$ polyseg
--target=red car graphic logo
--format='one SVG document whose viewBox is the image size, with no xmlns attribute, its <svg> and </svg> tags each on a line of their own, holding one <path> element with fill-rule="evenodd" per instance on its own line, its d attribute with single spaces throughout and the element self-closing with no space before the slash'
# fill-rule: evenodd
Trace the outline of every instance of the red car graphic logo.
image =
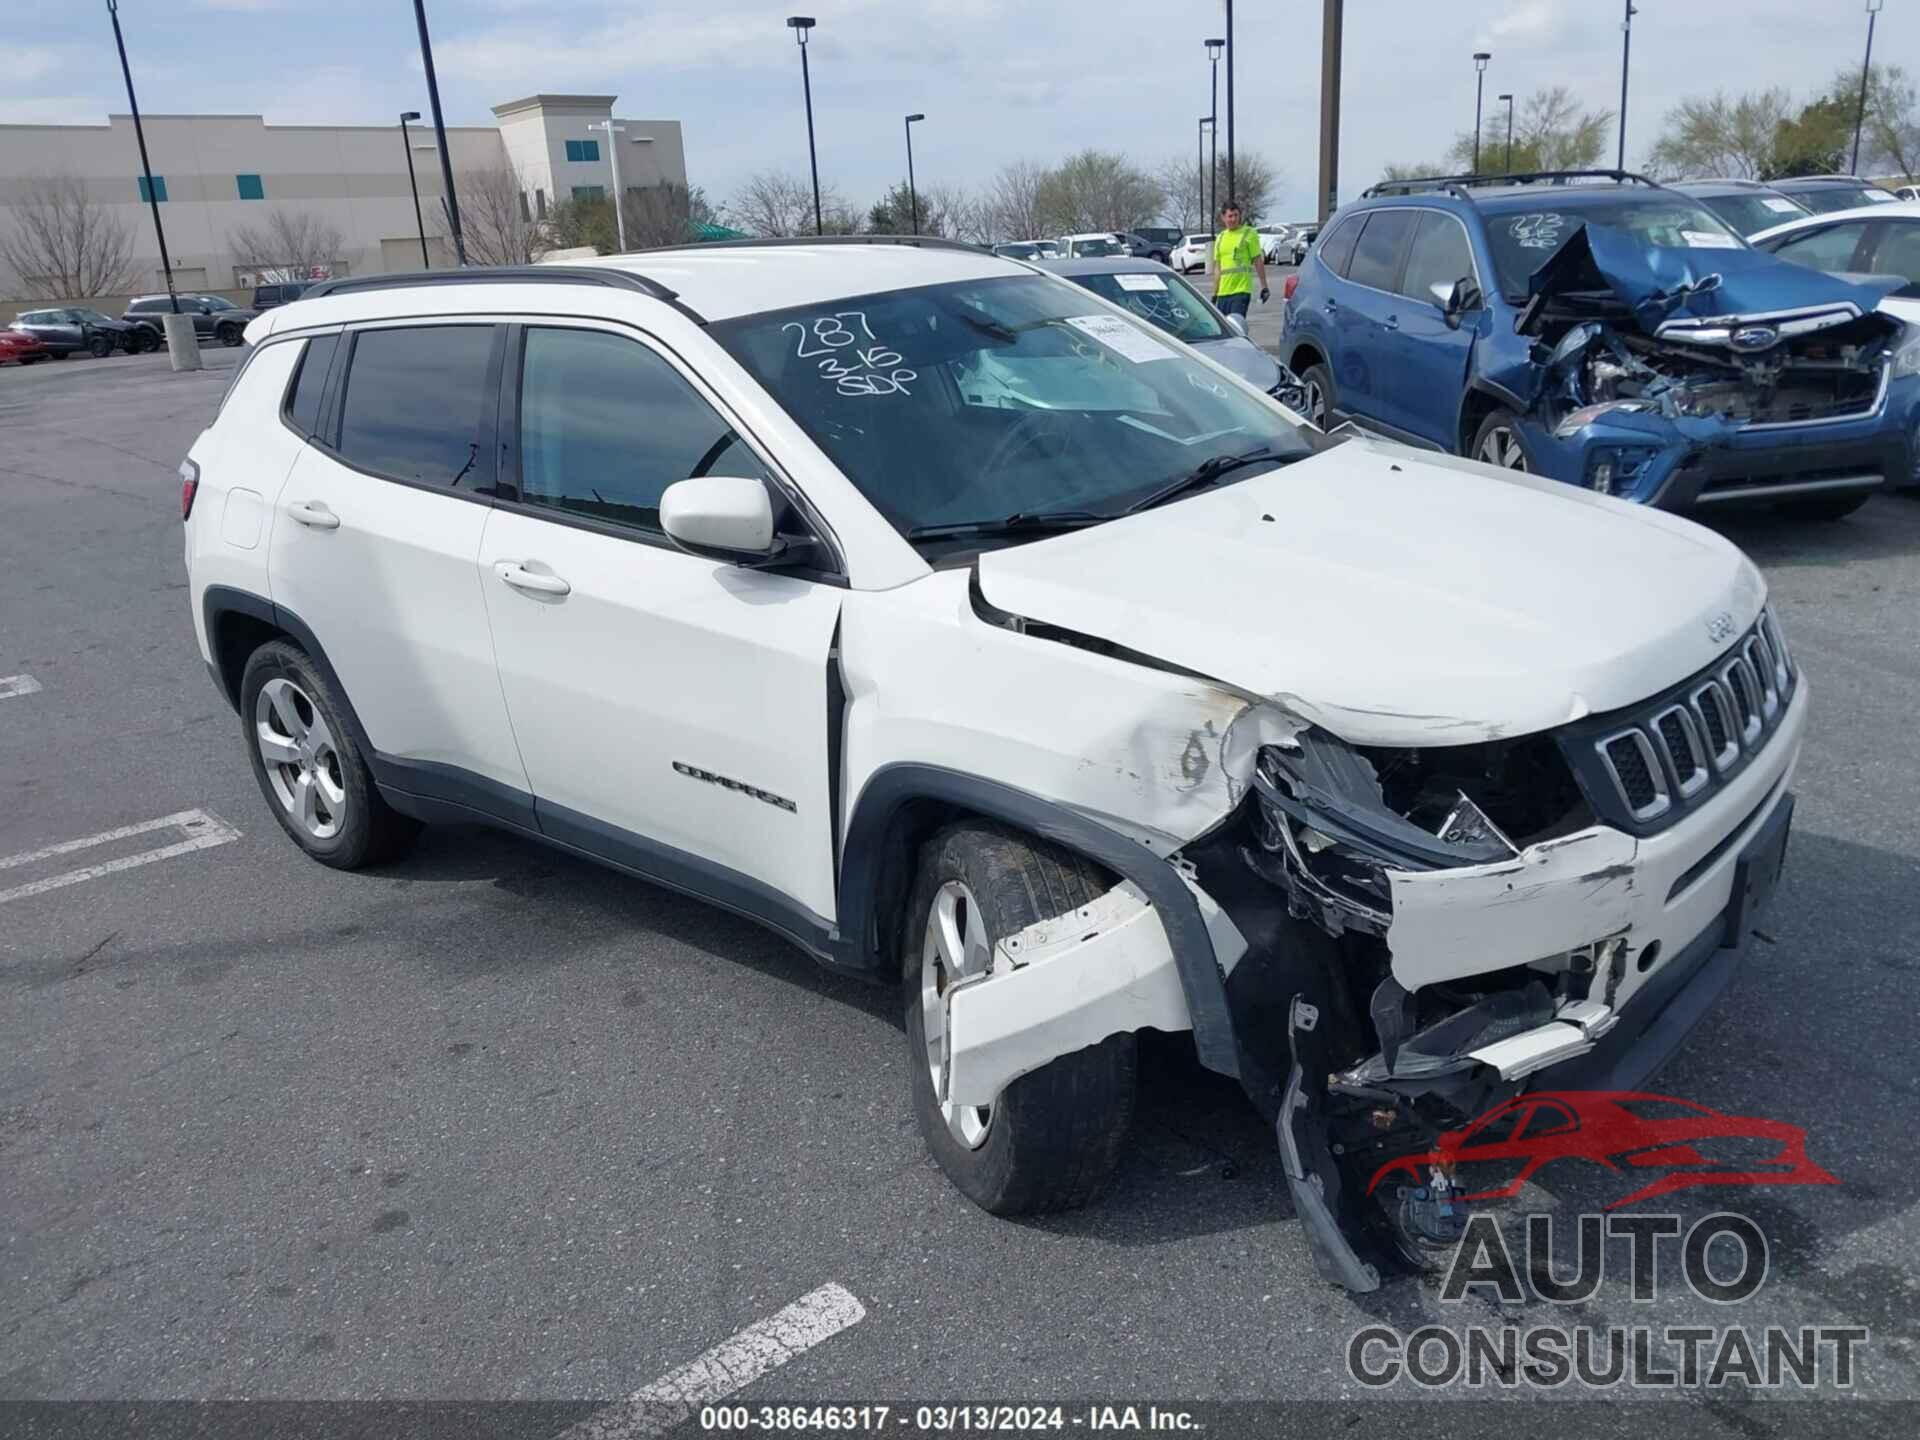
<svg viewBox="0 0 1920 1440">
<path fill-rule="evenodd" d="M 1807 1158 L 1803 1128 L 1762 1118 L 1732 1116 L 1674 1097 L 1635 1092 L 1527 1092 L 1489 1111 L 1461 1129 L 1443 1133 L 1432 1151 L 1400 1157 L 1378 1168 L 1369 1185 L 1370 1194 L 1390 1180 L 1423 1185 L 1431 1168 L 1453 1177 L 1461 1167 L 1496 1167 L 1516 1172 L 1502 1185 L 1457 1196 L 1465 1202 L 1512 1197 L 1540 1167 L 1561 1159 L 1583 1159 L 1615 1172 L 1661 1172 L 1631 1193 L 1606 1205 L 1609 1210 L 1696 1186 L 1839 1184 L 1838 1178 Z M 1468 1187 L 1456 1177 L 1453 1184 L 1463 1193 Z"/>
</svg>

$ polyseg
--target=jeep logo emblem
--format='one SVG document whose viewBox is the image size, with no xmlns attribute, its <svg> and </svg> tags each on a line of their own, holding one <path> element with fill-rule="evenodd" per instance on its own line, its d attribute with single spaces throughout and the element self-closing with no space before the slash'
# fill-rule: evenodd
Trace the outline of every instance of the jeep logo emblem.
<svg viewBox="0 0 1920 1440">
<path fill-rule="evenodd" d="M 1775 327 L 1767 325 L 1756 325 L 1739 328 L 1733 331 L 1729 339 L 1730 348 L 1744 352 L 1759 352 L 1770 348 L 1779 342 L 1779 332 Z"/>
<path fill-rule="evenodd" d="M 1732 615 L 1725 611 L 1720 611 L 1708 618 L 1707 631 L 1710 641 L 1716 644 L 1724 641 L 1734 633 L 1735 625 Z"/>
</svg>

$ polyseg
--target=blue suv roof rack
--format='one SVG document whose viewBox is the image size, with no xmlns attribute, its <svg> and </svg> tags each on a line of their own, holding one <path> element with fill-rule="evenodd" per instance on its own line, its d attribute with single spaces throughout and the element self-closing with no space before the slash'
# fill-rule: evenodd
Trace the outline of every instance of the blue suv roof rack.
<svg viewBox="0 0 1920 1440">
<path fill-rule="evenodd" d="M 1539 184 L 1563 185 L 1576 180 L 1603 180 L 1621 184 L 1639 184 L 1661 189 L 1660 182 L 1639 173 L 1615 169 L 1570 169 L 1500 174 L 1475 174 L 1404 178 L 1380 182 L 1364 191 L 1361 198 L 1440 192 L 1471 200 L 1471 189 Z"/>
</svg>

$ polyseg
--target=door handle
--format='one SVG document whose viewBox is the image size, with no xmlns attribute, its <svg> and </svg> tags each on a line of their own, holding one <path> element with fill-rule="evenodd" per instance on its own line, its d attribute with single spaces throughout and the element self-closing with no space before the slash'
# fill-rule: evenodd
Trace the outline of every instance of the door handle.
<svg viewBox="0 0 1920 1440">
<path fill-rule="evenodd" d="M 1385 319 L 1384 328 L 1390 331 L 1397 331 L 1399 327 L 1399 321 L 1397 315 L 1390 315 Z"/>
<path fill-rule="evenodd" d="M 1337 303 L 1333 298 L 1329 298 L 1323 302 L 1323 310 L 1330 315 L 1338 311 L 1338 307 Z"/>
<path fill-rule="evenodd" d="M 528 571 L 520 562 L 503 561 L 495 563 L 496 572 L 502 581 L 512 587 L 525 592 L 564 597 L 571 592 L 571 585 L 560 576 Z"/>
<path fill-rule="evenodd" d="M 331 512 L 323 503 L 314 501 L 294 502 L 287 507 L 289 515 L 300 524 L 313 529 L 330 530 L 339 528 L 341 522 L 339 517 Z"/>
</svg>

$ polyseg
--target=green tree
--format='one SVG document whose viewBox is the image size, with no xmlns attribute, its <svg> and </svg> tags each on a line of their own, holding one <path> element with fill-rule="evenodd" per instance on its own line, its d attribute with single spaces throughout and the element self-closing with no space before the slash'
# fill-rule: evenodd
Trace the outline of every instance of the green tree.
<svg viewBox="0 0 1920 1440">
<path fill-rule="evenodd" d="M 1846 169 L 1857 101 L 1828 96 L 1807 104 L 1791 119 L 1782 121 L 1776 129 L 1772 157 L 1763 179 L 1802 175 L 1838 173 Z"/>
<path fill-rule="evenodd" d="M 1610 109 L 1583 110 L 1567 85 L 1537 90 L 1520 104 L 1514 118 L 1511 164 L 1507 156 L 1506 115 L 1498 108 L 1484 122 L 1479 141 L 1480 174 L 1595 168 L 1605 159 L 1615 117 Z M 1475 141 L 1471 131 L 1456 135 L 1447 158 L 1457 173 L 1473 172 Z"/>
<path fill-rule="evenodd" d="M 1650 153 L 1650 163 L 1658 173 L 1672 178 L 1699 177 L 1762 179 L 1777 173 L 1774 162 L 1779 129 L 1792 120 L 1791 93 L 1782 87 L 1729 96 L 1723 92 L 1684 100 L 1667 113 L 1660 137 Z"/>
</svg>

